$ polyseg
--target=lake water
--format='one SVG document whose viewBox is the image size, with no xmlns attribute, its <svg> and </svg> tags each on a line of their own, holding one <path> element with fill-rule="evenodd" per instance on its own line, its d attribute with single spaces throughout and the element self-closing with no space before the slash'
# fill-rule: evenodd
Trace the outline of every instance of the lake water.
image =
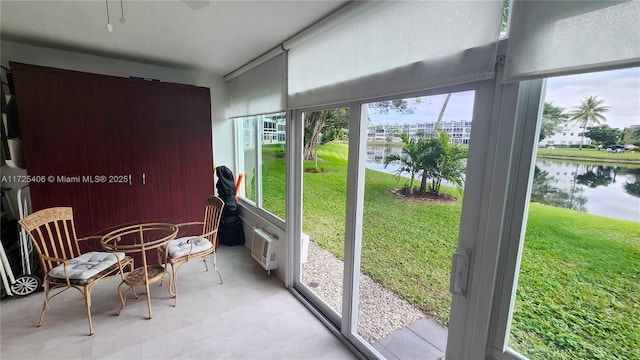
<svg viewBox="0 0 640 360">
<path fill-rule="evenodd" d="M 580 163 L 543 159 L 537 159 L 531 197 L 532 201 L 618 219 L 640 222 L 640 169 L 621 166 L 598 165 L 586 163 Z"/>
<path fill-rule="evenodd" d="M 618 165 L 612 166 L 584 163 L 568 162 L 559 160 L 537 159 L 532 188 L 531 201 L 618 219 L 640 222 L 640 168 L 632 168 Z M 367 168 L 388 173 L 394 174 L 400 166 L 391 164 L 385 169 L 384 164 L 384 158 L 390 154 L 399 154 L 402 150 L 398 148 L 376 147 L 367 147 Z"/>
</svg>

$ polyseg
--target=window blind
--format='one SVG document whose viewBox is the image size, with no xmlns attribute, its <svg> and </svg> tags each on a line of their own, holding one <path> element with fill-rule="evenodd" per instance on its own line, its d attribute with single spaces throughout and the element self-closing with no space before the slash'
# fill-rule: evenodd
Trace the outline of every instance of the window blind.
<svg viewBox="0 0 640 360">
<path fill-rule="evenodd" d="M 347 15 L 326 22 L 303 41 L 298 41 L 289 49 L 288 66 L 288 107 L 293 108 L 320 105 L 385 96 L 485 79 L 494 77 L 495 59 L 503 4 L 501 0 L 478 1 L 410 1 L 372 2 L 358 7 Z"/>
<path fill-rule="evenodd" d="M 229 108 L 228 118 L 237 117 L 277 112 L 286 110 L 286 95 L 285 68 L 286 64 L 285 53 L 281 53 L 267 61 L 235 77 L 228 82 L 229 96 Z"/>
<path fill-rule="evenodd" d="M 606 70 L 640 65 L 640 1 L 534 1 L 514 0 L 511 16 L 504 78 L 506 82 L 600 70 Z"/>
</svg>

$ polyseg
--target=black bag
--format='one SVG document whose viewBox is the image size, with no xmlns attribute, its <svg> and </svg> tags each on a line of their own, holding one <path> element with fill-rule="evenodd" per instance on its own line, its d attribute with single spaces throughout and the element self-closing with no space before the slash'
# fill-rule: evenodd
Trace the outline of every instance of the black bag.
<svg viewBox="0 0 640 360">
<path fill-rule="evenodd" d="M 242 222 L 238 215 L 238 206 L 236 201 L 234 176 L 231 170 L 224 166 L 220 166 L 216 168 L 216 173 L 218 180 L 216 187 L 218 191 L 218 196 L 222 199 L 225 204 L 218 232 L 218 236 L 221 244 L 229 246 L 243 245 L 245 241 Z"/>
</svg>

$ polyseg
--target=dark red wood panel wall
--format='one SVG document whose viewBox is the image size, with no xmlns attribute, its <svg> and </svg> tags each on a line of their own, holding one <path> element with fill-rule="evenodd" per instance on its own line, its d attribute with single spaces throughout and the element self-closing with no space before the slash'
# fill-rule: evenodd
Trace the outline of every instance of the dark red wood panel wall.
<svg viewBox="0 0 640 360">
<path fill-rule="evenodd" d="M 11 63 L 28 174 L 51 176 L 107 176 L 107 183 L 64 183 L 56 182 L 30 183 L 34 210 L 55 206 L 73 206 L 78 236 L 85 236 L 104 232 L 121 224 L 148 221 L 183 222 L 200 220 L 203 216 L 205 198 L 214 193 L 210 93 L 208 88 L 114 77 Z M 110 177 L 130 176 L 132 183 L 109 183 Z"/>
</svg>

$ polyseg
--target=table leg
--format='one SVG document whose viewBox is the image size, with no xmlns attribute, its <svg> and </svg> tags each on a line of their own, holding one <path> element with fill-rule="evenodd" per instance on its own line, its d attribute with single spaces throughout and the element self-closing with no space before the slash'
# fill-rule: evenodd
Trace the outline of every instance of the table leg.
<svg viewBox="0 0 640 360">
<path fill-rule="evenodd" d="M 152 315 L 151 302 L 150 292 L 148 278 L 147 279 L 145 282 L 146 293 L 147 297 L 148 307 L 149 316 L 148 319 L 152 319 Z"/>
</svg>

